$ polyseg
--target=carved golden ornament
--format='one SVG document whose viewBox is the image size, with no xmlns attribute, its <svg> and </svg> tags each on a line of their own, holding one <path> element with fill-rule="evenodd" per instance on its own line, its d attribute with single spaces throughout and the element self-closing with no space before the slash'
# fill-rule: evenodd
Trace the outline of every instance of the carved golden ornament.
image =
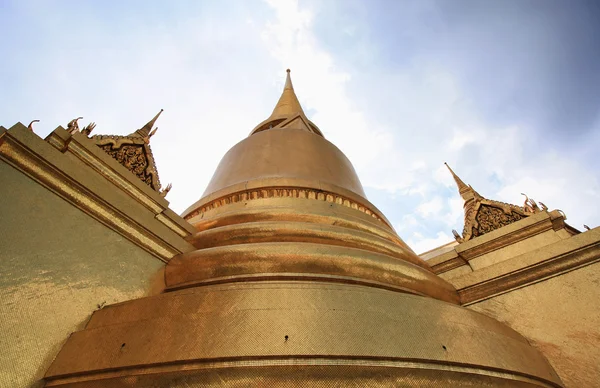
<svg viewBox="0 0 600 388">
<path fill-rule="evenodd" d="M 163 111 L 162 108 L 159 113 L 143 127 L 126 136 L 110 135 L 95 135 L 91 137 L 95 144 L 133 173 L 141 180 L 154 190 L 160 193 L 162 187 L 160 183 L 156 166 L 149 143 L 150 139 L 156 132 L 157 128 L 151 130 L 155 122 Z M 91 123 L 81 131 L 84 135 L 88 136 L 95 127 L 95 123 Z M 69 123 L 69 130 L 78 129 L 77 122 L 78 118 Z"/>
<path fill-rule="evenodd" d="M 502 209 L 486 205 L 481 205 L 476 215 L 477 225 L 472 227 L 472 237 L 476 237 L 500 228 L 520 220 L 525 217 L 514 211 L 512 211 L 508 214 Z"/>
<path fill-rule="evenodd" d="M 335 203 L 358 210 L 384 223 L 386 222 L 374 212 L 367 207 L 353 200 L 335 193 L 313 189 L 292 187 L 272 187 L 242 191 L 219 198 L 205 204 L 184 217 L 184 219 L 188 220 L 204 212 L 229 204 L 244 201 L 266 198 L 299 198 L 310 199 Z"/>
<path fill-rule="evenodd" d="M 167 187 L 159 192 L 159 193 L 162 197 L 166 197 L 166 196 L 171 189 L 172 188 L 172 184 L 170 183 L 166 186 Z"/>
<path fill-rule="evenodd" d="M 137 176 L 142 181 L 152 187 L 152 173 L 148 169 L 149 165 L 143 146 L 139 145 L 125 145 L 115 149 L 112 144 L 107 144 L 99 147 Z"/>
<path fill-rule="evenodd" d="M 67 125 L 67 130 L 72 134 L 76 132 L 79 132 L 79 129 L 78 120 L 83 119 L 83 117 L 77 117 L 69 122 Z"/>
<path fill-rule="evenodd" d="M 89 137 L 89 136 L 96 126 L 97 125 L 93 122 L 91 122 L 81 130 L 81 133 Z"/>
<path fill-rule="evenodd" d="M 156 191 L 160 191 L 161 186 L 151 149 L 149 144 L 140 137 L 134 136 L 95 135 L 90 138 L 95 141 L 96 145 L 137 176 L 141 180 Z"/>
<path fill-rule="evenodd" d="M 34 132 L 33 127 L 33 123 L 36 123 L 41 121 L 39 120 L 35 119 L 37 120 L 33 120 L 29 123 L 28 128 L 30 131 Z"/>
<path fill-rule="evenodd" d="M 453 234 L 457 242 L 461 243 L 508 225 L 529 216 L 543 211 L 547 211 L 547 206 L 540 202 L 542 206 L 541 209 L 535 201 L 524 194 L 525 200 L 523 206 L 518 206 L 498 201 L 486 199 L 482 196 L 469 185 L 465 184 L 454 172 L 446 162 L 445 164 L 455 180 L 459 193 L 464 201 L 464 225 L 462 237 L 453 229 Z"/>
<path fill-rule="evenodd" d="M 461 243 L 490 232 L 513 223 L 541 211 L 539 208 L 535 213 L 527 211 L 525 208 L 505 203 L 484 198 L 477 194 L 474 199 L 469 200 L 465 205 L 464 229 L 463 229 L 462 238 L 455 236 L 456 240 Z"/>
</svg>

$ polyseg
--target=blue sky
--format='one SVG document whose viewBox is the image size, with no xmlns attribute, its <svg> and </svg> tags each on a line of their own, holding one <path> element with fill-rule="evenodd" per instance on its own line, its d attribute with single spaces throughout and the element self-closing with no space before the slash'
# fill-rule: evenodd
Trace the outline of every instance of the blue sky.
<svg viewBox="0 0 600 388">
<path fill-rule="evenodd" d="M 162 183 L 174 183 L 167 199 L 178 213 L 199 198 L 222 155 L 270 113 L 282 90 L 286 67 L 291 68 L 295 88 L 306 113 L 353 162 L 370 200 L 386 214 L 400 235 L 419 253 L 452 240 L 452 229 L 462 230 L 462 203 L 442 162 L 447 161 L 465 181 L 488 198 L 522 205 L 521 191 L 568 215 L 567 222 L 580 229 L 584 223 L 596 227 L 600 218 L 600 13 L 600 2 L 537 0 L 469 1 L 456 0 L 374 1 L 333 0 L 323 1 L 126 1 L 0 1 L 0 92 L 0 124 L 9 127 L 18 121 L 42 120 L 34 129 L 42 137 L 77 116 L 96 122 L 98 134 L 127 134 L 140 127 L 160 109 L 165 109 L 152 142 Z"/>
</svg>

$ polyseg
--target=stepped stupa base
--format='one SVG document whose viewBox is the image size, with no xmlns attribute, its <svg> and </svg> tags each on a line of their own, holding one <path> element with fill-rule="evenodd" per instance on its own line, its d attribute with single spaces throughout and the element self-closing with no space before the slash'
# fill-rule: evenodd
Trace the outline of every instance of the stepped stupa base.
<svg viewBox="0 0 600 388">
<path fill-rule="evenodd" d="M 334 386 L 479 387 L 560 387 L 560 381 L 543 356 L 515 331 L 486 316 L 449 303 L 421 296 L 357 285 L 293 281 L 287 282 L 246 282 L 191 288 L 105 307 L 94 314 L 85 330 L 73 334 L 47 373 L 47 387 L 101 387 L 301 386 L 330 387 Z"/>
</svg>

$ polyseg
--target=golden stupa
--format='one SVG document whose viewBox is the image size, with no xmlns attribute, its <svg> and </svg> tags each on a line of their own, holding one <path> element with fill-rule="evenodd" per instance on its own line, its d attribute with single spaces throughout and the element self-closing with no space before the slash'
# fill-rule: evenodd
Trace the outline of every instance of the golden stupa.
<svg viewBox="0 0 600 388">
<path fill-rule="evenodd" d="M 176 255 L 166 265 L 164 273 L 166 287 L 161 294 L 103 307 L 94 313 L 84 329 L 71 335 L 46 373 L 47 387 L 94 387 L 307 386 L 506 387 L 561 387 L 562 383 L 546 359 L 521 334 L 487 316 L 460 306 L 457 289 L 439 276 L 400 239 L 384 215 L 368 201 L 352 164 L 336 146 L 326 140 L 319 128 L 306 117 L 295 94 L 288 72 L 283 93 L 270 117 L 226 153 L 202 197 L 182 215 L 198 230 L 187 239 L 196 250 Z"/>
</svg>

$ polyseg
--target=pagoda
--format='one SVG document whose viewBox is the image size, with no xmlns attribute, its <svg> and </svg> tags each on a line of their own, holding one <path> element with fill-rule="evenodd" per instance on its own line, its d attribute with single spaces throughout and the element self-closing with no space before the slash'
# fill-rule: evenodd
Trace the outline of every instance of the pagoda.
<svg viewBox="0 0 600 388">
<path fill-rule="evenodd" d="M 434 387 L 560 387 L 564 384 L 544 356 L 519 333 L 487 315 L 463 307 L 455 286 L 441 277 L 398 236 L 388 220 L 368 199 L 350 161 L 305 114 L 294 91 L 288 70 L 284 90 L 271 115 L 224 155 L 202 197 L 181 216 L 195 228 L 185 239 L 191 246 L 172 256 L 164 268 L 164 290 L 153 295 L 100 307 L 82 329 L 71 334 L 45 374 L 47 387 L 128 387 L 275 386 L 354 387 L 379 386 Z M 108 144 L 109 138 L 96 139 Z"/>
</svg>

